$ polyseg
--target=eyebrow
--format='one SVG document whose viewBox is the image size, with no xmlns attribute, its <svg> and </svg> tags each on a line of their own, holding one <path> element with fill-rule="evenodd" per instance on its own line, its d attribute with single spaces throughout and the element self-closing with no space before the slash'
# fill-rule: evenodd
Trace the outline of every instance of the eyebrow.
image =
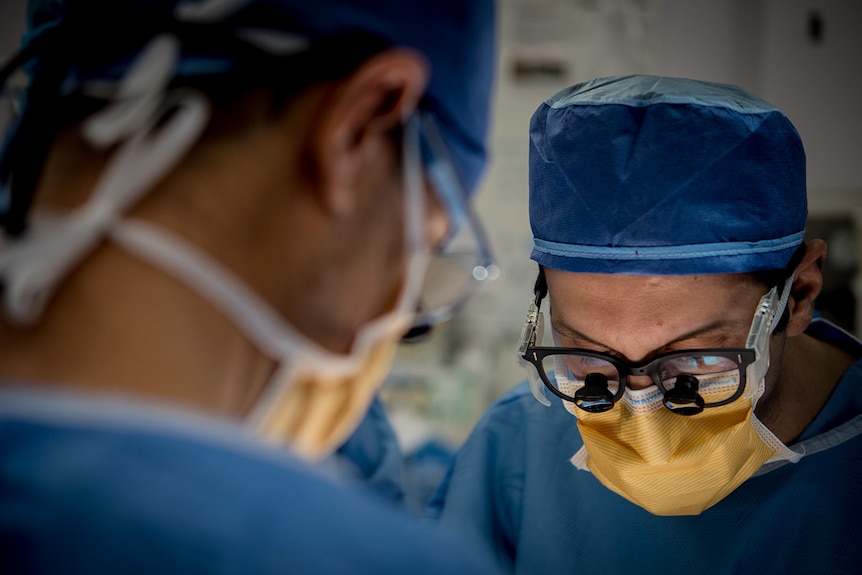
<svg viewBox="0 0 862 575">
<path fill-rule="evenodd" d="M 552 328 L 558 332 L 562 336 L 577 340 L 580 340 L 604 349 L 608 353 L 625 357 L 621 353 L 607 345 L 588 336 L 576 330 L 556 319 L 552 317 L 551 322 Z M 725 331 L 729 326 L 726 321 L 719 319 L 711 323 L 697 328 L 689 332 L 683 334 L 670 341 L 665 343 L 661 348 L 666 348 L 680 342 L 709 335 L 715 332 Z"/>
</svg>

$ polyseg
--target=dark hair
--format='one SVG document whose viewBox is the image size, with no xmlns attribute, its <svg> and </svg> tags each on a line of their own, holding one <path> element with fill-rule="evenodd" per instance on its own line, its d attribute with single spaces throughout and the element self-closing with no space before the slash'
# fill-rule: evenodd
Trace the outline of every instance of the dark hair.
<svg viewBox="0 0 862 575">
<path fill-rule="evenodd" d="M 184 76 L 173 80 L 170 87 L 190 87 L 208 94 L 217 113 L 253 89 L 264 88 L 272 93 L 271 113 L 278 112 L 299 91 L 317 83 L 342 79 L 373 55 L 390 47 L 385 40 L 365 32 L 350 32 L 324 38 L 308 38 L 308 47 L 300 52 L 285 55 L 273 54 L 240 38 L 225 26 L 142 20 L 129 28 L 105 21 L 110 16 L 102 13 L 98 18 L 69 17 L 44 32 L 17 55 L 0 72 L 0 88 L 16 69 L 27 66 L 31 77 L 22 114 L 6 146 L 0 167 L 0 182 L 10 182 L 6 212 L 0 213 L 0 224 L 9 236 L 17 236 L 25 232 L 28 213 L 43 165 L 55 135 L 62 130 L 77 123 L 106 105 L 108 99 L 89 96 L 78 91 L 66 93 L 64 85 L 71 71 L 83 64 L 108 65 L 138 51 L 151 38 L 160 33 L 173 33 L 181 42 L 183 53 L 223 56 L 235 64 L 228 72 Z"/>
</svg>

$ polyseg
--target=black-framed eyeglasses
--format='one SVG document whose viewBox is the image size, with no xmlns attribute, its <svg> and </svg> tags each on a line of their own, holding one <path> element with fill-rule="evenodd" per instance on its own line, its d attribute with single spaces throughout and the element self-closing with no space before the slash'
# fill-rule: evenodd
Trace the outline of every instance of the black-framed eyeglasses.
<svg viewBox="0 0 862 575">
<path fill-rule="evenodd" d="M 758 358 L 765 358 L 768 338 L 779 306 L 778 288 L 773 288 L 760 300 L 744 348 L 724 348 L 681 350 L 661 354 L 644 363 L 633 364 L 613 355 L 586 349 L 540 346 L 543 323 L 540 307 L 547 290 L 544 274 L 540 273 L 528 312 L 518 351 L 519 362 L 528 369 L 532 390 L 537 399 L 545 405 L 550 404 L 541 392 L 542 386 L 562 399 L 573 403 L 582 410 L 595 413 L 610 410 L 623 396 L 630 376 L 647 376 L 663 396 L 663 405 L 672 412 L 682 415 L 694 415 L 706 408 L 716 407 L 733 402 L 745 393 L 748 367 L 756 363 L 755 375 L 760 378 L 768 365 L 765 359 L 756 364 Z M 530 374 L 529 365 L 536 370 Z M 536 374 L 544 386 L 536 381 Z"/>
<path fill-rule="evenodd" d="M 609 354 L 577 348 L 545 347 L 528 346 L 523 358 L 534 366 L 546 387 L 554 394 L 588 412 L 600 412 L 608 410 L 622 398 L 630 376 L 648 376 L 663 394 L 665 407 L 676 413 L 685 415 L 698 413 L 707 407 L 715 407 L 729 403 L 740 397 L 745 389 L 747 368 L 755 359 L 755 352 L 749 349 L 735 348 L 684 350 L 662 354 L 645 363 L 632 364 Z M 560 381 L 572 383 L 561 388 Z"/>
</svg>

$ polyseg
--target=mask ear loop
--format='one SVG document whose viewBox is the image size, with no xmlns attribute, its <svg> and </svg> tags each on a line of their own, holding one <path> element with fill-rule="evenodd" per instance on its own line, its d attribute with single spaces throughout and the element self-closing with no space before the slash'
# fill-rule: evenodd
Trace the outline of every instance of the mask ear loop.
<svg viewBox="0 0 862 575">
<path fill-rule="evenodd" d="M 759 420 L 754 412 L 765 390 L 765 377 L 770 365 L 769 348 L 769 341 L 786 308 L 795 274 L 791 274 L 786 281 L 780 297 L 778 295 L 778 287 L 772 288 L 761 300 L 755 313 L 746 347 L 755 350 L 756 356 L 755 361 L 748 367 L 745 397 L 752 397 L 751 423 L 763 441 L 775 454 L 767 463 L 785 460 L 795 463 L 804 456 L 804 451 L 796 452 L 785 445 Z"/>
<path fill-rule="evenodd" d="M 753 397 L 755 404 L 764 391 L 764 380 L 770 365 L 769 348 L 769 340 L 786 308 L 795 274 L 791 274 L 786 280 L 780 298 L 778 294 L 778 286 L 774 287 L 762 297 L 755 312 L 749 334 L 746 341 L 746 347 L 755 351 L 755 361 L 748 368 L 746 374 L 747 379 L 745 397 Z"/>
</svg>

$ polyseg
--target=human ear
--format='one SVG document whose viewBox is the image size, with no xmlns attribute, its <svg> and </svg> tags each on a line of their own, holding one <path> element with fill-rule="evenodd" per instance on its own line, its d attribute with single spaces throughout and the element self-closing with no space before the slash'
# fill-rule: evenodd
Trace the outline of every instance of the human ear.
<svg viewBox="0 0 862 575">
<path fill-rule="evenodd" d="M 307 159 L 313 163 L 313 171 L 316 176 L 316 188 L 325 207 L 333 214 L 342 215 L 349 212 L 356 200 L 355 193 L 356 184 L 382 146 L 391 145 L 391 134 L 415 109 L 425 89 L 429 73 L 424 57 L 407 49 L 389 49 L 370 58 L 344 79 L 336 83 L 327 93 L 320 107 L 310 135 Z"/>
<path fill-rule="evenodd" d="M 826 244 L 823 240 L 815 239 L 808 243 L 805 254 L 796 269 L 787 306 L 789 317 L 787 328 L 788 336 L 800 335 L 807 328 L 813 317 L 816 299 L 820 292 L 823 284 L 822 269 L 827 250 Z"/>
</svg>

